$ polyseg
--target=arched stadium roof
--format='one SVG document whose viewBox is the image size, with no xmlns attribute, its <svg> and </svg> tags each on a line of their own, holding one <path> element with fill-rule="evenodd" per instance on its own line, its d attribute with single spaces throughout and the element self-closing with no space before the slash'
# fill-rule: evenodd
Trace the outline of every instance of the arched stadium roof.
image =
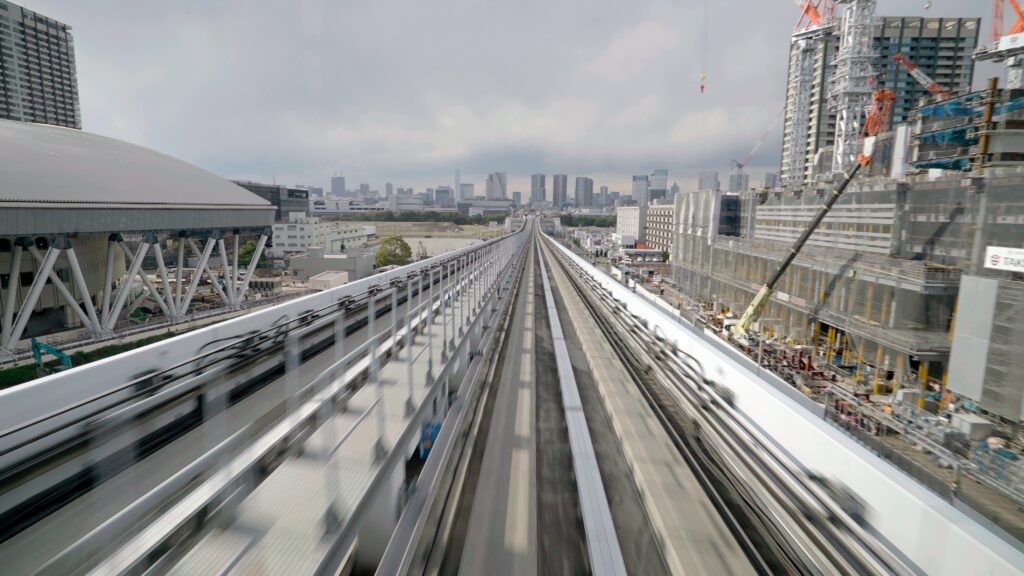
<svg viewBox="0 0 1024 576">
<path fill-rule="evenodd" d="M 46 125 L 0 120 L 0 235 L 59 233 L 138 231 L 201 228 L 249 228 L 266 226 L 272 223 L 275 211 L 270 203 L 229 181 L 186 162 L 130 143 L 78 130 Z"/>
</svg>

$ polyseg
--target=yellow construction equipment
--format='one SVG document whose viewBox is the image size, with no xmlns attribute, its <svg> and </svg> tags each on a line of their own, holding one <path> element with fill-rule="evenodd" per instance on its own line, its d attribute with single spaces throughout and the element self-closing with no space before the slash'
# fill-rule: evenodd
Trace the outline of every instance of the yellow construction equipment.
<svg viewBox="0 0 1024 576">
<path fill-rule="evenodd" d="M 881 89 L 874 92 L 872 106 L 864 123 L 860 138 L 863 142 L 863 149 L 852 169 L 844 174 L 843 179 L 834 190 L 799 237 L 790 248 L 782 262 L 769 279 L 761 288 L 736 324 L 730 328 L 734 337 L 743 337 L 760 316 L 775 289 L 777 284 L 813 233 L 860 170 L 872 161 L 876 135 L 885 131 L 888 125 L 892 103 L 895 99 L 895 93 L 886 89 Z"/>
</svg>

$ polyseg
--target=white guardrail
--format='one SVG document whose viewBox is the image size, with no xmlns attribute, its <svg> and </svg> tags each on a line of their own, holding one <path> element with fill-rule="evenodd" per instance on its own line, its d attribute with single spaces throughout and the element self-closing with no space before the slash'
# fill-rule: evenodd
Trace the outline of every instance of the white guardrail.
<svg viewBox="0 0 1024 576">
<path fill-rule="evenodd" d="M 190 361 L 220 345 L 224 345 L 287 323 L 313 311 L 328 307 L 348 298 L 355 299 L 365 294 L 371 289 L 386 289 L 394 281 L 416 275 L 421 272 L 475 253 L 489 247 L 513 242 L 515 234 L 484 242 L 372 276 L 329 290 L 308 295 L 282 304 L 237 317 L 140 348 L 0 391 L 0 434 L 5 435 L 3 443 L 13 443 L 32 434 L 31 428 L 10 435 L 10 431 L 28 423 L 48 418 L 66 407 L 88 403 L 91 399 L 100 397 L 121 385 L 139 378 L 148 372 L 154 372 L 176 366 L 188 366 Z"/>
<path fill-rule="evenodd" d="M 997 575 L 1024 574 L 1024 554 L 977 522 L 827 422 L 796 399 L 758 377 L 756 365 L 743 358 L 726 342 L 711 333 L 695 334 L 690 325 L 684 325 L 555 241 L 555 246 L 588 272 L 632 313 L 647 321 L 651 329 L 657 328 L 683 350 L 700 360 L 706 377 L 722 384 L 733 392 L 736 407 L 806 468 L 843 484 L 858 496 L 865 506 L 864 517 L 876 532 L 924 573 L 931 575 Z"/>
</svg>

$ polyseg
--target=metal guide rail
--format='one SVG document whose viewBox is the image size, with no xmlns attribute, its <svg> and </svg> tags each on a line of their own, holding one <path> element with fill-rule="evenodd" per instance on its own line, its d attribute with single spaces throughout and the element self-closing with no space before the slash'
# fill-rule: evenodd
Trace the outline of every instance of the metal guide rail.
<svg viewBox="0 0 1024 576">
<path fill-rule="evenodd" d="M 546 306 L 553 343 L 569 440 L 573 458 L 573 463 L 579 495 L 579 504 L 586 536 L 590 568 L 595 575 L 625 575 L 626 570 L 601 476 L 564 337 L 538 238 L 537 247 Z"/>
<path fill-rule="evenodd" d="M 699 475 L 710 480 L 706 485 L 716 503 L 728 524 L 745 532 L 738 536 L 755 549 L 752 561 L 763 570 L 780 570 L 798 573 L 882 573 L 911 574 L 916 572 L 855 521 L 855 510 L 836 501 L 833 492 L 810 477 L 803 469 L 736 410 L 726 389 L 705 377 L 701 362 L 679 349 L 661 332 L 630 312 L 573 260 L 561 255 L 559 261 L 609 338 L 616 342 L 624 360 L 649 388 L 645 394 L 663 422 L 687 452 L 684 456 Z"/>
</svg>

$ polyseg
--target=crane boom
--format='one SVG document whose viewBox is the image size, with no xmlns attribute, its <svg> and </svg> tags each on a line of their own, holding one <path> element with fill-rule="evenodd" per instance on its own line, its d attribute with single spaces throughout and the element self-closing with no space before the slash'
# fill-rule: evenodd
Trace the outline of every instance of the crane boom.
<svg viewBox="0 0 1024 576">
<path fill-rule="evenodd" d="M 891 57 L 893 61 L 897 63 L 931 94 L 937 98 L 944 99 L 951 97 L 951 94 L 943 88 L 929 76 L 914 64 L 901 53 L 898 53 Z"/>
<path fill-rule="evenodd" d="M 864 123 L 860 138 L 864 142 L 863 151 L 858 157 L 857 161 L 849 171 L 844 173 L 843 179 L 824 203 L 798 238 L 789 249 L 783 260 L 771 276 L 760 289 L 737 323 L 731 329 L 733 336 L 742 337 L 760 316 L 781 278 L 814 232 L 862 167 L 869 165 L 873 159 L 875 135 L 886 130 L 892 103 L 895 99 L 895 94 L 891 90 L 882 89 L 874 92 L 872 107 Z"/>
</svg>

